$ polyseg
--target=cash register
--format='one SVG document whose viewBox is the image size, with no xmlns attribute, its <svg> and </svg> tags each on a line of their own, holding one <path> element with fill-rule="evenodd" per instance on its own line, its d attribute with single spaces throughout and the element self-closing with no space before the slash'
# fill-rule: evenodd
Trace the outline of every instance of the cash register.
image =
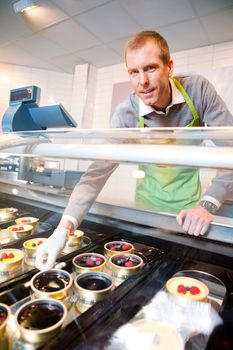
<svg viewBox="0 0 233 350">
<path fill-rule="evenodd" d="M 40 94 L 40 87 L 34 86 L 20 87 L 22 88 L 12 89 L 10 92 L 10 97 L 9 106 L 3 116 L 2 121 L 2 130 L 5 132 L 19 131 L 40 130 L 46 130 L 50 128 L 55 128 L 74 127 L 78 126 L 76 122 L 65 109 L 62 104 L 42 106 L 39 106 Z"/>
</svg>

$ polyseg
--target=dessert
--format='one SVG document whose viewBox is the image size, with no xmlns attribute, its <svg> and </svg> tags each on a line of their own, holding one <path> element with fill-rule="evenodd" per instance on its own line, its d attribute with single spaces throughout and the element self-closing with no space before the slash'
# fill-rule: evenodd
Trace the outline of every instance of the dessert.
<svg viewBox="0 0 233 350">
<path fill-rule="evenodd" d="M 32 225 L 35 229 L 39 220 L 38 218 L 34 217 L 20 217 L 22 218 L 15 219 L 16 224 L 19 225 Z"/>
<path fill-rule="evenodd" d="M 0 220 L 1 222 L 8 221 L 13 218 L 14 218 L 16 214 L 18 211 L 18 209 L 14 208 L 1 208 L 0 211 Z"/>
<path fill-rule="evenodd" d="M 82 241 L 84 234 L 84 232 L 80 230 L 75 230 L 74 232 L 70 232 L 68 235 L 68 246 L 74 246 L 79 245 Z"/>
<path fill-rule="evenodd" d="M 133 268 L 137 266 L 141 263 L 141 258 L 138 257 L 138 256 L 131 254 L 124 255 L 120 254 L 117 254 L 111 258 L 111 263 L 117 266 L 117 267 L 128 268 Z"/>
<path fill-rule="evenodd" d="M 15 270 L 21 266 L 23 261 L 24 255 L 22 251 L 18 249 L 15 249 L 7 248 L 5 249 L 1 249 L 0 252 L 0 271 L 5 272 L 9 272 Z"/>
<path fill-rule="evenodd" d="M 67 311 L 65 306 L 60 302 L 56 300 L 51 300 L 42 299 L 30 301 L 20 307 L 16 313 L 15 317 L 17 325 L 20 331 L 22 338 L 26 341 L 30 343 L 38 343 L 43 342 L 48 339 L 55 335 L 59 330 L 64 322 L 67 315 Z"/>
<path fill-rule="evenodd" d="M 38 273 L 32 278 L 31 283 L 31 287 L 34 292 L 36 297 L 41 298 L 45 298 L 64 299 L 69 293 L 73 281 L 71 275 L 67 271 L 63 270 L 55 269 L 50 270 L 42 271 Z"/>
<path fill-rule="evenodd" d="M 131 275 L 133 275 L 139 271 L 143 264 L 143 262 L 142 258 L 134 254 L 115 254 L 109 259 L 110 271 L 114 278 L 114 281 L 115 285 L 119 285 L 121 283 L 128 277 Z"/>
<path fill-rule="evenodd" d="M 73 258 L 73 261 L 72 261 L 76 271 L 79 273 L 81 273 L 91 271 L 102 271 L 106 263 L 106 259 L 103 255 L 96 253 L 82 253 L 84 254 L 80 254 Z"/>
<path fill-rule="evenodd" d="M 139 342 L 143 340 L 143 344 L 146 350 L 184 350 L 184 342 L 180 334 L 172 327 L 170 325 L 151 320 L 138 320 L 131 323 L 137 330 L 134 341 L 138 341 Z"/>
<path fill-rule="evenodd" d="M 39 246 L 45 241 L 48 239 L 44 238 L 35 238 L 26 241 L 23 243 L 23 247 L 25 252 L 25 263 L 29 265 L 34 266 L 36 255 L 36 251 Z"/>
<path fill-rule="evenodd" d="M 206 301 L 207 298 L 209 294 L 209 290 L 206 284 L 196 279 L 184 276 L 178 276 L 172 278 L 168 280 L 166 284 L 166 288 L 168 292 L 175 296 L 179 296 L 194 301 Z"/>
<path fill-rule="evenodd" d="M 7 305 L 0 303 L 0 337 L 2 337 L 4 336 L 7 323 L 8 318 L 11 312 L 10 311 L 9 307 Z"/>
<path fill-rule="evenodd" d="M 39 245 L 43 244 L 43 242 L 47 239 L 43 238 L 36 238 L 28 240 L 23 243 L 24 248 L 29 249 L 35 250 L 37 249 Z"/>
<path fill-rule="evenodd" d="M 108 295 L 109 295 L 112 289 L 113 284 L 111 276 L 105 273 L 101 272 L 89 272 L 81 274 L 77 277 L 74 283 L 77 291 L 78 297 L 76 307 L 79 312 L 84 312 L 90 307 L 97 301 L 104 299 Z"/>
<path fill-rule="evenodd" d="M 111 241 L 113 242 L 109 242 L 104 245 L 105 253 L 106 256 L 109 257 L 110 257 L 115 254 L 124 253 L 130 253 L 134 250 L 134 246 L 130 243 L 122 241 Z"/>
<path fill-rule="evenodd" d="M 8 227 L 7 230 L 12 232 L 16 233 L 18 237 L 21 237 L 30 235 L 32 233 L 33 227 L 32 225 L 25 225 L 21 224 L 19 225 L 13 225 Z"/>
</svg>

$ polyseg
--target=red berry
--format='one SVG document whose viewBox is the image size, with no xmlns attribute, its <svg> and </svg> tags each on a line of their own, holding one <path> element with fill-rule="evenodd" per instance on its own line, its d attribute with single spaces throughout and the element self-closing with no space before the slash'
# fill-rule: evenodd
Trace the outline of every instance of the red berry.
<svg viewBox="0 0 233 350">
<path fill-rule="evenodd" d="M 117 249 L 114 247 L 109 248 L 113 251 L 115 251 Z"/>
<path fill-rule="evenodd" d="M 192 295 L 196 295 L 200 293 L 200 289 L 199 288 L 195 286 L 191 286 L 190 291 L 190 292 Z"/>
<path fill-rule="evenodd" d="M 126 244 L 125 244 L 123 245 L 122 246 L 122 250 L 125 251 L 130 249 L 130 246 Z"/>
<path fill-rule="evenodd" d="M 86 262 L 86 266 L 91 267 L 95 265 L 95 262 L 92 260 L 87 260 Z"/>
<path fill-rule="evenodd" d="M 38 241 L 37 245 L 39 245 L 43 243 L 43 241 L 39 240 L 41 241 Z"/>
<path fill-rule="evenodd" d="M 96 257 L 95 261 L 96 259 L 96 262 L 101 262 L 102 260 L 102 258 L 100 257 Z"/>
<path fill-rule="evenodd" d="M 8 258 L 8 254 L 6 253 L 2 253 L 2 256 L 1 254 L 2 259 L 7 259 Z"/>
<path fill-rule="evenodd" d="M 24 219 L 20 222 L 25 223 L 29 223 L 30 221 L 30 219 Z"/>
<path fill-rule="evenodd" d="M 12 230 L 13 231 L 18 231 L 17 227 L 13 227 Z"/>
<path fill-rule="evenodd" d="M 21 226 L 17 229 L 20 230 L 24 230 L 24 228 L 25 227 Z"/>
<path fill-rule="evenodd" d="M 74 236 L 74 233 L 69 233 L 69 236 Z"/>
<path fill-rule="evenodd" d="M 125 267 L 133 267 L 134 265 L 135 264 L 131 261 L 126 261 L 124 264 Z"/>
<path fill-rule="evenodd" d="M 186 294 L 187 291 L 185 286 L 183 285 L 178 285 L 177 290 L 178 293 Z"/>
<path fill-rule="evenodd" d="M 12 253 L 9 253 L 8 256 L 8 258 L 14 258 L 16 256 Z"/>
</svg>

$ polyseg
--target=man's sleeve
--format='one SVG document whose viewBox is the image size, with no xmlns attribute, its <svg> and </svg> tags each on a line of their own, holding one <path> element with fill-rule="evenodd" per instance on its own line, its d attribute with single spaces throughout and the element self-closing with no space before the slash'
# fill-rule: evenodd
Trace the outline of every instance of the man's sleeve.
<svg viewBox="0 0 233 350">
<path fill-rule="evenodd" d="M 97 161 L 92 163 L 87 170 L 80 179 L 79 183 L 77 183 L 71 195 L 67 206 L 64 212 L 64 215 L 68 215 L 74 217 L 77 221 L 79 226 L 81 222 L 98 195 L 109 177 L 116 168 L 117 168 L 118 164 L 101 161 Z"/>
</svg>

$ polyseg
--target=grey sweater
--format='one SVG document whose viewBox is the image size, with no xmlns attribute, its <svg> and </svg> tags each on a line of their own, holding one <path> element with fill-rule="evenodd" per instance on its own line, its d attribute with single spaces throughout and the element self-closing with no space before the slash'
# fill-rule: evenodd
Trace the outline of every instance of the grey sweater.
<svg viewBox="0 0 233 350">
<path fill-rule="evenodd" d="M 177 77 L 192 101 L 198 113 L 200 120 L 200 127 L 206 124 L 209 126 L 233 126 L 233 118 L 222 99 L 218 95 L 215 89 L 208 80 L 201 76 L 195 75 L 191 76 L 181 76 Z M 93 162 L 75 187 L 72 193 L 64 213 L 65 215 L 69 215 L 77 219 L 79 225 L 101 190 L 109 177 L 118 165 L 102 162 Z M 159 114 L 155 111 L 145 116 L 145 127 L 183 127 L 187 125 L 192 121 L 193 117 L 187 104 L 181 103 L 172 106 L 168 111 L 166 115 Z M 122 103 L 118 105 L 110 123 L 111 128 L 139 128 L 138 97 L 132 93 Z M 220 170 L 212 181 L 205 194 L 215 199 L 221 204 L 225 200 L 228 193 L 233 191 L 232 171 Z"/>
</svg>

